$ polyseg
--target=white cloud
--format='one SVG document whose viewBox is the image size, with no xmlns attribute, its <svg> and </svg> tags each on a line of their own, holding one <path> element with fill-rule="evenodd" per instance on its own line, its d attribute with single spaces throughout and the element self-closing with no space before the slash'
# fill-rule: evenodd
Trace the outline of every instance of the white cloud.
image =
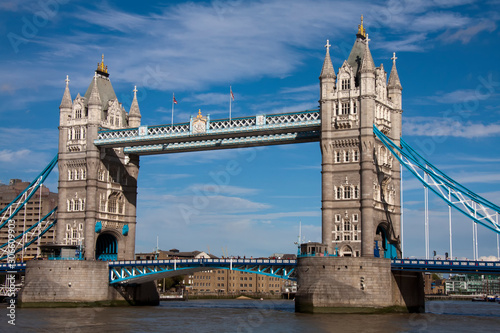
<svg viewBox="0 0 500 333">
<path fill-rule="evenodd" d="M 479 138 L 496 136 L 500 136 L 500 124 L 490 123 L 492 124 L 487 124 L 468 122 L 460 122 L 452 119 L 442 118 L 434 118 L 430 117 L 426 118 L 414 117 L 405 117 L 403 124 L 403 131 L 406 136 L 415 136 L 448 137 L 475 138 Z"/>
</svg>

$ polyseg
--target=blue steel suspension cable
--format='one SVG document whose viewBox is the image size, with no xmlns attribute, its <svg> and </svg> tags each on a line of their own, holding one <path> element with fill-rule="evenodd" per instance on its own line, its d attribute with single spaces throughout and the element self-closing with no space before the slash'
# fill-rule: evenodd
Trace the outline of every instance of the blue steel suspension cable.
<svg viewBox="0 0 500 333">
<path fill-rule="evenodd" d="M 444 177 L 436 174 L 427 169 L 421 162 L 417 160 L 413 154 L 405 152 L 400 148 L 379 130 L 373 125 L 374 133 L 380 140 L 403 165 L 425 186 L 431 189 L 439 197 L 453 207 L 469 218 L 495 232 L 500 234 L 500 226 L 493 221 L 489 220 L 485 223 L 480 219 L 471 215 L 473 210 L 473 206 L 463 203 L 470 212 L 464 210 L 438 191 L 427 183 L 419 174 L 405 163 L 402 158 L 403 157 L 412 162 L 428 175 L 436 181 L 440 181 L 442 185 L 448 186 L 458 192 L 461 192 L 458 188 L 463 186 L 457 186 L 458 183 L 454 181 L 451 182 L 447 180 L 448 176 Z M 480 198 L 486 202 L 489 202 L 487 200 L 472 192 L 468 191 L 467 193 L 461 193 L 468 197 L 474 202 L 478 202 L 477 198 Z M 453 195 L 456 199 L 460 200 L 454 193 Z M 485 215 L 480 214 L 479 213 L 481 219 Z M 497 209 L 490 208 L 498 213 Z M 397 152 L 402 155 L 400 157 Z"/>
<path fill-rule="evenodd" d="M 2 221 L 1 220 L 0 229 L 4 227 L 10 219 L 12 219 L 24 206 L 28 202 L 48 176 L 51 172 L 57 163 L 58 159 L 58 154 L 53 159 L 45 168 L 30 184 L 26 189 L 22 192 L 10 203 L 5 208 L 0 211 L 0 216 L 6 212 L 8 208 L 9 208 L 19 200 L 20 200 L 25 193 L 31 188 L 32 188 L 31 192 L 27 195 L 26 199 L 22 203 L 22 204 L 18 206 L 10 216 Z"/>
</svg>

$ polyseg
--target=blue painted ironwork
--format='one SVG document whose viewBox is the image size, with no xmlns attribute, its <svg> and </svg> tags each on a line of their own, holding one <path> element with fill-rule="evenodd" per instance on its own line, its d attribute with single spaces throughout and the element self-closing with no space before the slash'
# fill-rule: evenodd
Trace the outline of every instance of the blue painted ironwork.
<svg viewBox="0 0 500 333">
<path fill-rule="evenodd" d="M 57 210 L 57 206 L 45 216 L 39 221 L 29 228 L 23 233 L 15 237 L 10 239 L 7 243 L 0 245 L 0 260 L 7 259 L 8 256 L 15 254 L 30 246 L 40 238 L 47 232 L 57 223 L 57 219 L 52 220 L 54 217 Z M 15 245 L 7 246 L 9 242 Z M 40 230 L 38 233 L 38 227 Z"/>
<path fill-rule="evenodd" d="M 100 233 L 102 229 L 102 223 L 101 221 L 97 221 L 95 225 L 95 231 L 96 233 Z"/>
<path fill-rule="evenodd" d="M 281 114 L 263 115 L 228 119 L 210 120 L 208 116 L 206 127 L 203 133 L 193 133 L 192 122 L 179 124 L 152 126 L 142 126 L 138 128 L 114 130 L 102 130 L 98 132 L 98 139 L 94 141 L 94 145 L 108 147 L 126 147 L 123 152 L 141 155 L 196 150 L 204 150 L 254 146 L 255 145 L 271 145 L 295 142 L 303 142 L 318 141 L 320 137 L 320 128 L 321 122 L 319 110 L 308 110 Z"/>
<path fill-rule="evenodd" d="M 4 208 L 0 212 L 0 229 L 4 227 L 24 206 L 31 198 L 36 192 L 43 183 L 48 176 L 56 165 L 58 160 L 58 154 L 52 160 L 34 180 L 10 203 Z"/>
<path fill-rule="evenodd" d="M 490 230 L 500 234 L 500 226 L 497 222 L 497 217 L 500 213 L 500 207 L 468 189 L 445 174 L 420 155 L 401 138 L 401 147 L 399 147 L 379 130 L 374 125 L 373 129 L 375 134 L 380 140 L 398 160 L 404 166 L 426 187 L 432 191 L 449 205 L 477 223 L 482 225 Z"/>
<path fill-rule="evenodd" d="M 500 261 L 479 261 L 457 260 L 436 260 L 414 259 L 393 259 L 391 262 L 391 270 L 399 270 L 423 272 L 459 273 L 480 274 L 500 274 Z"/>
<path fill-rule="evenodd" d="M 26 263 L 1 263 L 0 266 L 0 274 L 11 273 L 24 273 L 26 268 Z"/>
<path fill-rule="evenodd" d="M 110 274 L 110 284 L 119 284 L 142 283 L 162 278 L 171 276 L 191 274 L 199 271 L 215 269 L 224 269 L 235 270 L 293 280 L 295 280 L 296 260 L 276 259 L 167 259 L 165 260 L 149 260 L 119 261 L 109 262 Z"/>
<path fill-rule="evenodd" d="M 104 261 L 110 261 L 117 260 L 117 238 L 112 235 L 108 233 L 104 233 L 99 235 L 96 242 L 96 259 Z"/>
</svg>

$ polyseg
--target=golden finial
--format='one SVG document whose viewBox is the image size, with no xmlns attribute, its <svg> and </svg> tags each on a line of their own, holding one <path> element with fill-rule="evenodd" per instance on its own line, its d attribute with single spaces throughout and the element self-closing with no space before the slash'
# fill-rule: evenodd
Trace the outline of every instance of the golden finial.
<svg viewBox="0 0 500 333">
<path fill-rule="evenodd" d="M 363 26 L 363 15 L 361 15 L 361 22 L 359 26 L 358 24 L 358 29 L 357 36 L 360 37 L 366 38 L 366 32 Z"/>
<path fill-rule="evenodd" d="M 108 74 L 107 68 L 108 67 L 104 65 L 104 55 L 103 53 L 101 57 L 101 61 L 102 62 L 98 63 L 97 71 L 103 73 Z"/>
<path fill-rule="evenodd" d="M 202 118 L 201 110 L 200 108 L 197 116 L 197 120 L 198 119 Z"/>
</svg>

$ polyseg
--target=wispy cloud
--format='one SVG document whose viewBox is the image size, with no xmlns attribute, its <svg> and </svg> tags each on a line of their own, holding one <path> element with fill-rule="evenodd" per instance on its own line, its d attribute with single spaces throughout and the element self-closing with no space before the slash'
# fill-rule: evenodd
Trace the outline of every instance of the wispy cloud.
<svg viewBox="0 0 500 333">
<path fill-rule="evenodd" d="M 487 124 L 468 122 L 462 122 L 446 118 L 418 118 L 420 117 L 411 118 L 407 117 L 404 121 L 403 126 L 403 132 L 408 136 L 419 136 L 444 137 L 442 136 L 469 138 L 476 138 L 498 136 L 500 135 L 500 124 Z"/>
</svg>

